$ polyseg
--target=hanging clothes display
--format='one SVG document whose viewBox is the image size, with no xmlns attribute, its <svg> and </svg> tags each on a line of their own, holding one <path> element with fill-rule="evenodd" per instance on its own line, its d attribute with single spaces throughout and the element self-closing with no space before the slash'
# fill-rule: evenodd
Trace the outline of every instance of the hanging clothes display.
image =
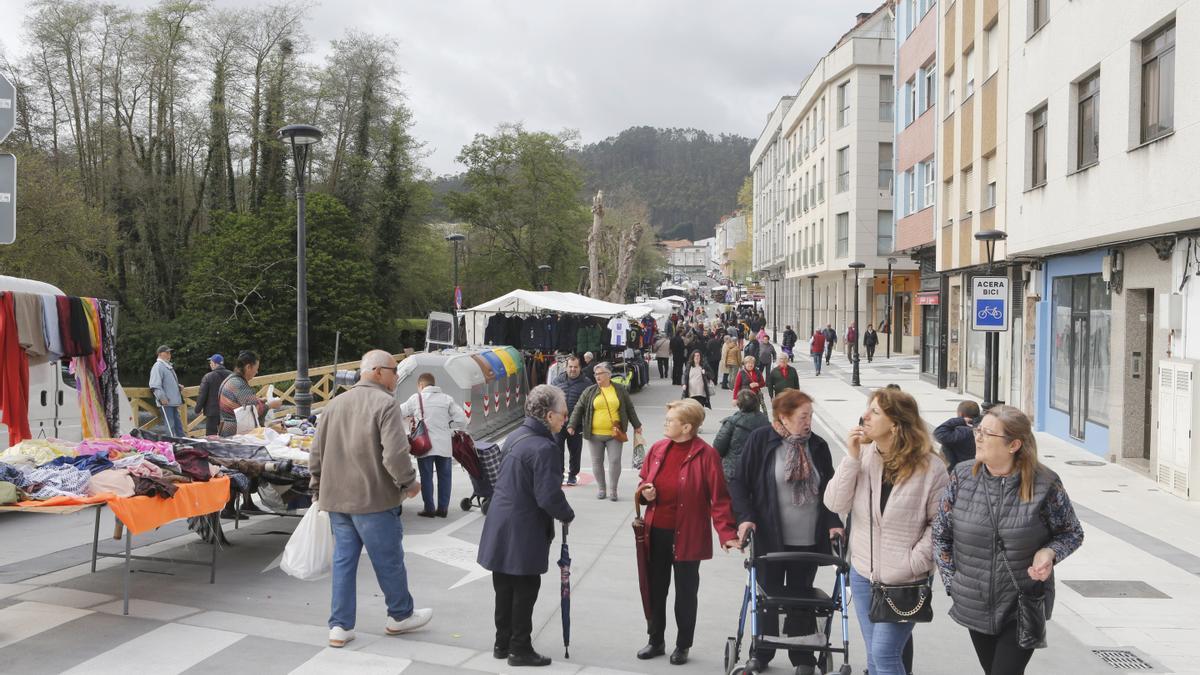
<svg viewBox="0 0 1200 675">
<path fill-rule="evenodd" d="M 14 309 L 18 330 L 20 344 L 28 356 L 31 365 L 38 365 L 47 361 L 48 352 L 43 323 L 44 317 L 41 296 L 30 293 L 13 293 Z"/>
<path fill-rule="evenodd" d="M 43 312 L 43 326 L 45 341 L 47 346 L 49 361 L 57 361 L 61 359 L 65 352 L 62 341 L 59 319 L 57 296 L 42 295 L 41 299 Z"/>
<path fill-rule="evenodd" d="M 120 406 L 121 396 L 117 365 L 116 342 L 118 304 L 107 300 L 92 300 L 98 304 L 98 313 L 101 323 L 101 352 L 106 368 L 99 378 L 100 397 L 104 410 L 104 417 L 111 432 L 120 429 Z"/>
<path fill-rule="evenodd" d="M 629 322 L 626 318 L 618 316 L 611 319 L 607 324 L 607 328 L 610 332 L 609 345 L 622 347 L 626 346 L 628 338 Z"/>
<path fill-rule="evenodd" d="M 13 293 L 4 291 L 0 296 L 0 367 L 0 414 L 9 431 L 8 445 L 12 446 L 31 436 L 28 418 L 29 376 L 29 359 L 19 340 L 19 328 L 16 321 Z"/>
</svg>

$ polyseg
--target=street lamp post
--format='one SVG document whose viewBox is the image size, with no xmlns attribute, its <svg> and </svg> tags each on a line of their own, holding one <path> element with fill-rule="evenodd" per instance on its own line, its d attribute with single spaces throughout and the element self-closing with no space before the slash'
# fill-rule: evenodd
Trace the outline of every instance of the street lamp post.
<svg viewBox="0 0 1200 675">
<path fill-rule="evenodd" d="M 446 241 L 452 242 L 453 248 L 454 291 L 453 305 L 457 316 L 457 311 L 461 309 L 461 305 L 459 279 L 459 250 L 460 246 L 465 240 L 465 235 L 458 233 L 453 233 L 445 237 Z"/>
<path fill-rule="evenodd" d="M 818 275 L 809 275 L 811 281 L 810 290 L 810 337 L 815 334 L 816 330 L 815 317 L 815 288 Z"/>
<path fill-rule="evenodd" d="M 897 262 L 896 258 L 890 256 L 887 260 L 888 264 L 887 281 L 887 289 L 886 313 L 885 320 L 888 329 L 886 335 L 886 357 L 890 359 L 892 336 L 894 330 L 892 314 L 893 290 L 893 267 Z"/>
<path fill-rule="evenodd" d="M 306 197 L 305 186 L 310 156 L 310 146 L 321 140 L 322 132 L 314 126 L 295 124 L 278 129 L 277 138 L 291 146 L 294 162 L 296 185 L 297 213 L 297 321 L 296 360 L 297 372 L 294 390 L 294 399 L 297 416 L 306 417 L 310 416 L 312 403 L 311 386 L 308 369 L 309 360 L 307 294 L 306 223 Z"/>
<path fill-rule="evenodd" d="M 857 324 L 859 319 L 859 271 L 866 267 L 865 263 L 859 262 L 853 262 L 848 265 L 854 271 L 854 286 L 855 290 L 854 301 L 854 319 L 855 337 L 852 343 L 852 386 L 861 386 L 858 341 L 859 337 Z"/>
<path fill-rule="evenodd" d="M 778 343 L 778 284 L 781 279 L 781 272 L 777 270 L 770 274 L 769 279 L 772 285 L 772 296 L 773 300 L 772 319 L 772 341 Z"/>
<path fill-rule="evenodd" d="M 990 330 L 985 336 L 984 400 L 983 405 L 984 411 L 1000 403 L 998 399 L 999 379 L 999 332 Z M 994 254 L 996 243 L 1007 239 L 1007 233 L 999 230 L 985 230 L 974 234 L 974 238 L 984 243 L 986 249 L 988 264 L 988 275 L 992 274 L 994 267 Z"/>
<path fill-rule="evenodd" d="M 548 280 L 549 273 L 552 268 L 547 264 L 540 264 L 538 267 L 542 283 L 542 290 L 546 291 L 550 290 Z"/>
</svg>

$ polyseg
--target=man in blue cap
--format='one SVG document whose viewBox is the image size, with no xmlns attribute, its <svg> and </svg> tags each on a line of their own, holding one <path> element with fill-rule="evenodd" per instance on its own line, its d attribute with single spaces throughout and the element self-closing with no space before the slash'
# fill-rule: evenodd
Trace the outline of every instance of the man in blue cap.
<svg viewBox="0 0 1200 675">
<path fill-rule="evenodd" d="M 231 375 L 231 371 L 225 368 L 223 356 L 218 353 L 212 355 L 209 359 L 210 372 L 203 377 L 194 410 L 194 415 L 198 416 L 202 414 L 205 416 L 206 430 L 206 435 L 213 436 L 219 434 L 220 418 L 220 392 L 223 382 Z"/>
</svg>

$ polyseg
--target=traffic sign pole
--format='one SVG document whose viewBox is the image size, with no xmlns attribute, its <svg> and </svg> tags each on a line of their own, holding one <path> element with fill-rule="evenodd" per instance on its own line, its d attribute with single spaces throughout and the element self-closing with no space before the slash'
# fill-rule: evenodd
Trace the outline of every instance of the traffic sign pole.
<svg viewBox="0 0 1200 675">
<path fill-rule="evenodd" d="M 15 243 L 16 225 L 16 157 L 11 154 L 0 154 L 0 244 L 11 244 Z M 4 141 L 15 128 L 15 107 L 16 91 L 14 85 L 0 72 L 0 144 Z"/>
</svg>

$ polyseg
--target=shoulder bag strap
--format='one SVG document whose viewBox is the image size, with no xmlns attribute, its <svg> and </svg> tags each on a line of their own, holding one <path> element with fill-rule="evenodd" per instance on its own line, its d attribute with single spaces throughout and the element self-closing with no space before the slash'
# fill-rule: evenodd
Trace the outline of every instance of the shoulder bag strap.
<svg viewBox="0 0 1200 675">
<path fill-rule="evenodd" d="M 870 581 L 874 584 L 875 578 L 873 568 L 874 555 L 873 534 L 873 487 L 870 475 L 868 470 L 867 480 L 868 484 L 869 498 L 868 502 L 870 553 L 869 559 L 870 561 Z"/>
<path fill-rule="evenodd" d="M 988 512 L 993 525 L 994 533 L 998 547 L 1003 559 L 1005 568 L 1014 586 L 1019 598 L 1024 594 L 1013 572 L 1006 553 L 1006 548 L 998 526 L 998 522 L 994 511 L 989 486 L 982 480 L 978 483 L 984 490 L 988 505 Z"/>
<path fill-rule="evenodd" d="M 417 392 L 417 396 L 420 410 L 421 414 L 421 421 L 425 421 L 425 412 L 423 406 L 423 396 L 421 392 Z"/>
</svg>

